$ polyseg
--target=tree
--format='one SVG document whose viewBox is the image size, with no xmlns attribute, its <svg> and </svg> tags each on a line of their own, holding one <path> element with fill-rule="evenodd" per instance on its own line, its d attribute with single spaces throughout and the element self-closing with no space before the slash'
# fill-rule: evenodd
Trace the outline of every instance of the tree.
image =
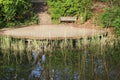
<svg viewBox="0 0 120 80">
<path fill-rule="evenodd" d="M 17 22 L 21 22 L 24 23 L 24 21 L 30 19 L 31 17 L 32 15 L 33 17 L 33 12 L 31 2 L 30 1 L 32 0 L 0 0 L 0 25 L 3 25 L 4 23 L 4 26 L 13 26 L 17 24 Z"/>
</svg>

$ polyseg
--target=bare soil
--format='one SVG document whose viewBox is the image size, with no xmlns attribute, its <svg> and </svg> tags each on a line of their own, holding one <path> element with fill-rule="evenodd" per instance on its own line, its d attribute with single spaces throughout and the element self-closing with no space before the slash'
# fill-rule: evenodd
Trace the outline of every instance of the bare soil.
<svg viewBox="0 0 120 80">
<path fill-rule="evenodd" d="M 106 34 L 106 31 L 100 30 L 98 30 L 94 28 L 92 29 L 93 28 L 88 29 L 90 28 L 85 28 L 85 26 L 81 27 L 83 26 L 79 27 L 75 27 L 70 25 L 36 25 L 27 27 L 12 29 L 6 30 L 1 33 L 2 35 L 6 35 L 18 38 L 22 38 L 37 39 L 61 39 L 68 38 L 72 38 L 76 39 L 77 38 L 89 37 L 101 35 Z"/>
</svg>

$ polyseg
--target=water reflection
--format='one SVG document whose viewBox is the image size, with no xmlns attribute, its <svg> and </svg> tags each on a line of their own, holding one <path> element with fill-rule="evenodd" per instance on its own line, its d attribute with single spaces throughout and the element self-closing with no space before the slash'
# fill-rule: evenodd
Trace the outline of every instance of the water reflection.
<svg viewBox="0 0 120 80">
<path fill-rule="evenodd" d="M 105 72 L 102 71 L 104 70 L 103 67 L 103 63 L 102 59 L 96 59 L 94 63 L 95 67 L 94 68 L 94 72 L 99 75 L 101 75 Z"/>
<path fill-rule="evenodd" d="M 112 69 L 111 71 L 110 69 L 109 75 L 113 80 L 117 80 L 116 77 L 116 76 L 118 72 L 117 73 L 116 69 Z"/>
<path fill-rule="evenodd" d="M 34 80 L 34 77 L 36 79 L 37 77 L 37 79 L 41 78 L 42 72 L 43 72 L 43 68 L 41 66 L 39 62 L 38 62 L 35 68 L 36 69 L 33 69 L 30 75 L 29 80 Z"/>
<path fill-rule="evenodd" d="M 36 62 L 37 60 L 37 64 L 34 65 L 34 68 L 33 68 L 29 77 L 29 80 L 80 80 L 80 76 L 78 72 L 72 71 L 74 70 L 66 67 L 68 66 L 61 68 L 63 69 L 59 68 L 54 69 L 56 68 L 52 68 L 50 69 L 49 67 L 45 67 L 45 65 L 46 57 L 44 53 L 41 55 L 39 55 L 41 54 L 36 52 L 38 51 L 34 52 L 36 51 L 32 51 L 32 53 L 34 61 L 32 62 Z"/>
<path fill-rule="evenodd" d="M 46 58 L 45 59 L 45 54 L 43 54 L 42 57 L 42 63 L 44 63 Z"/>
<path fill-rule="evenodd" d="M 39 56 L 41 56 L 39 54 L 41 53 L 37 53 L 34 51 L 32 51 L 33 59 L 34 57 L 34 62 L 36 62 L 36 60 L 37 60 L 37 64 L 36 64 L 34 69 L 32 70 L 30 75 L 29 80 L 40 79 L 43 71 L 43 66 L 42 68 L 41 64 Z M 45 62 L 45 54 L 43 54 L 41 58 L 42 63 Z M 38 58 L 38 61 L 37 59 Z"/>
<path fill-rule="evenodd" d="M 97 51 L 89 50 L 85 50 L 87 51 L 81 50 L 63 50 L 63 51 L 58 49 L 58 50 L 53 51 L 51 56 L 48 55 L 50 54 L 44 53 L 41 51 L 35 50 L 37 51 L 33 50 L 28 54 L 30 55 L 31 53 L 32 58 L 29 63 L 28 59 L 27 61 L 27 55 L 23 54 L 21 58 L 20 55 L 14 55 L 8 51 L 4 51 L 1 53 L 0 54 L 0 80 L 119 80 L 119 79 L 120 73 L 119 75 L 120 66 L 118 62 L 115 62 L 118 64 L 114 65 L 111 65 L 114 63 L 112 61 L 118 57 L 120 56 L 118 56 L 114 58 L 110 58 L 111 60 L 110 62 L 109 57 L 107 57 L 107 60 L 105 57 L 101 57 L 101 55 L 95 55 L 93 54 Z M 8 53 L 10 53 L 9 55 L 8 57 Z M 18 53 L 20 52 L 15 52 Z M 112 57 L 114 56 L 113 54 Z M 118 55 L 117 53 L 116 55 Z M 8 58 L 9 56 L 9 60 Z"/>
</svg>

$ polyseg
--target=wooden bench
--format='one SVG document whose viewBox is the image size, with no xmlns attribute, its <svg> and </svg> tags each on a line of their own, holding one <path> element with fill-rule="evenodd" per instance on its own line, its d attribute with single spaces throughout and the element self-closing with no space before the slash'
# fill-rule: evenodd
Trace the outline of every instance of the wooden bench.
<svg viewBox="0 0 120 80">
<path fill-rule="evenodd" d="M 60 17 L 59 22 L 75 22 L 77 19 L 77 17 Z"/>
</svg>

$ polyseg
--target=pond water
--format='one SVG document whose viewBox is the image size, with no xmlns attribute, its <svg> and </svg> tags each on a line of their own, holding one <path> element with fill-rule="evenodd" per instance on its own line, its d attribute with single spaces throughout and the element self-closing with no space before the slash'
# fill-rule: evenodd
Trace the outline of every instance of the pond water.
<svg viewBox="0 0 120 80">
<path fill-rule="evenodd" d="M 39 49 L 35 50 L 36 49 L 32 50 L 26 51 L 28 50 L 22 50 L 0 49 L 0 80 L 120 80 L 120 61 L 119 63 L 120 57 L 120 46 L 118 42 L 117 45 L 111 46 L 113 47 L 107 46 L 102 46 L 97 44 L 95 45 L 89 45 L 83 46 L 79 48 L 65 48 L 59 49 L 61 48 L 55 48 L 51 51 L 43 51 L 45 50 L 40 51 Z"/>
</svg>

